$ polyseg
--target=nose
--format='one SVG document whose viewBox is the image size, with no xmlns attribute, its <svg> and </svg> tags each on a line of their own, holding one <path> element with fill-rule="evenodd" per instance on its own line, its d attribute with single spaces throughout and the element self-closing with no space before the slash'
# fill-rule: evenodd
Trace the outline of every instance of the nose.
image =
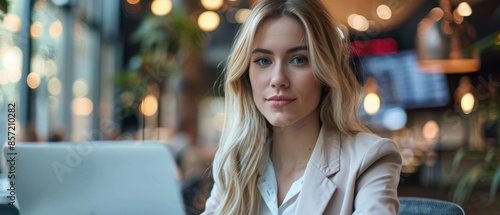
<svg viewBox="0 0 500 215">
<path fill-rule="evenodd" d="M 280 64 L 276 64 L 276 68 L 275 66 L 273 73 L 272 71 L 271 86 L 273 88 L 285 88 L 289 87 L 289 82 L 286 71 L 285 67 Z"/>
</svg>

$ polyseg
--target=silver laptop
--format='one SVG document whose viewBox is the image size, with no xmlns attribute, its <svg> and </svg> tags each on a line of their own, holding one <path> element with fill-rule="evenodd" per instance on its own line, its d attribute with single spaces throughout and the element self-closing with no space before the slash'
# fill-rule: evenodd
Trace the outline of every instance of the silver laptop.
<svg viewBox="0 0 500 215">
<path fill-rule="evenodd" d="M 15 187 L 19 210 L 21 215 L 161 215 L 178 215 L 185 214 L 181 196 L 180 185 L 176 177 L 174 160 L 166 144 L 154 142 L 105 142 L 95 141 L 91 142 L 72 143 L 68 142 L 58 143 L 29 143 L 17 144 L 15 148 L 15 154 L 7 154 L 13 152 L 4 147 L 4 155 L 6 160 L 15 155 Z"/>
</svg>

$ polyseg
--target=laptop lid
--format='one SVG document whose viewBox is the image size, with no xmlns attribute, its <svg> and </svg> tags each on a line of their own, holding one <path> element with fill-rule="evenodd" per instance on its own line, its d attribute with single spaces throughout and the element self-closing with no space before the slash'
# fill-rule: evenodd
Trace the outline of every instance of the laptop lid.
<svg viewBox="0 0 500 215">
<path fill-rule="evenodd" d="M 70 142 L 41 144 L 37 143 L 25 143 L 16 145 L 15 152 L 15 177 L 16 193 L 20 214 L 27 215 L 128 215 L 146 214 L 150 215 L 161 214 L 185 214 L 181 196 L 180 185 L 176 177 L 174 160 L 166 144 L 155 142 L 112 142 L 95 141 L 91 142 L 71 143 Z M 4 149 L 5 159 L 12 157 L 12 152 Z"/>
</svg>

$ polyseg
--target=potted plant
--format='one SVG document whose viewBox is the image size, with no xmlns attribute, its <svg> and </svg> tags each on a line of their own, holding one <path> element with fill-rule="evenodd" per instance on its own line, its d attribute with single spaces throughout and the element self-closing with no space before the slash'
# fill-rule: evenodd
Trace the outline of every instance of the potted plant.
<svg viewBox="0 0 500 215">
<path fill-rule="evenodd" d="M 139 53 L 132 57 L 129 68 L 117 74 L 116 83 L 125 93 L 128 93 L 128 97 L 132 96 L 134 102 L 128 107 L 136 110 L 140 100 L 154 87 L 160 99 L 166 91 L 166 85 L 169 78 L 180 74 L 187 58 L 191 55 L 196 55 L 201 49 L 202 43 L 204 39 L 204 32 L 199 29 L 195 21 L 182 10 L 173 10 L 165 16 L 156 16 L 152 14 L 146 15 L 137 28 L 131 37 L 133 43 L 139 44 L 140 49 Z M 161 110 L 161 102 L 158 102 L 158 109 Z M 160 121 L 158 121 L 158 126 L 161 126 Z M 161 119 L 160 114 L 157 118 Z"/>
</svg>

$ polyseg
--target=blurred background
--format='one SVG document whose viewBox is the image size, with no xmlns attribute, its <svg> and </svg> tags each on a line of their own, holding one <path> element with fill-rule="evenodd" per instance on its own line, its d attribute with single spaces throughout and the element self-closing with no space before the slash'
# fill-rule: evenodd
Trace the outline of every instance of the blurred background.
<svg viewBox="0 0 500 215">
<path fill-rule="evenodd" d="M 222 128 L 224 103 L 221 76 L 237 27 L 246 19 L 254 0 L 0 0 L 0 130 L 6 131 L 8 104 L 16 103 L 16 134 L 19 142 L 45 142 L 103 140 L 159 140 L 167 142 L 175 153 L 182 177 L 184 198 L 189 213 L 196 214 L 202 211 L 210 189 L 211 181 L 208 169 Z M 392 139 L 398 144 L 404 159 L 399 192 L 400 196 L 422 196 L 457 202 L 470 214 L 493 214 L 500 211 L 500 202 L 497 188 L 500 177 L 500 134 L 500 0 L 349 0 L 324 0 L 328 8 L 341 23 L 338 29 L 352 46 L 352 66 L 365 91 L 360 113 L 374 133 Z M 7 133 L 0 131 L 0 142 L 6 142 Z"/>
</svg>

